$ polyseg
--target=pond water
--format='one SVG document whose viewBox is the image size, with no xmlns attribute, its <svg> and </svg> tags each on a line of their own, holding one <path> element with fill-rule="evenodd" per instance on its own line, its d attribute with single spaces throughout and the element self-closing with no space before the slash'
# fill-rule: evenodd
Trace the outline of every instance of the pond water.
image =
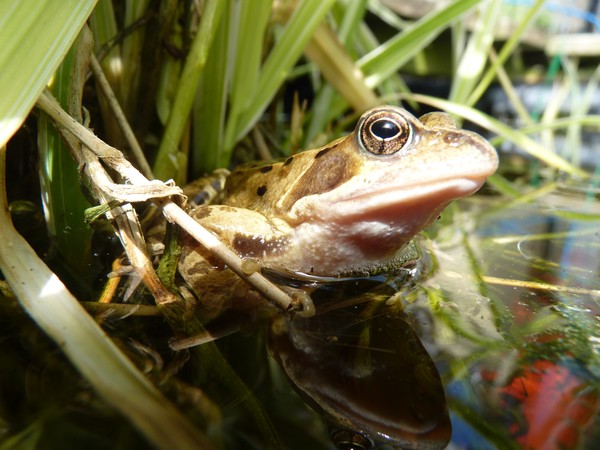
<svg viewBox="0 0 600 450">
<path fill-rule="evenodd" d="M 423 335 L 430 344 L 428 349 L 442 375 L 453 426 L 452 448 L 474 448 L 581 449 L 596 448 L 600 433 L 600 314 L 599 252 L 600 248 L 600 206 L 576 192 L 564 191 L 545 196 L 533 204 L 507 203 L 487 204 L 487 211 L 475 221 L 465 223 L 467 229 L 457 233 L 462 245 L 440 244 L 436 253 L 439 269 L 425 285 L 432 308 L 432 322 Z"/>
<path fill-rule="evenodd" d="M 600 437 L 600 206 L 575 190 L 560 190 L 538 197 L 534 202 L 475 196 L 451 205 L 419 244 L 422 256 L 419 260 L 408 252 L 404 267 L 389 281 L 360 279 L 331 284 L 314 284 L 319 315 L 313 319 L 279 317 L 257 325 L 242 317 L 242 332 L 184 352 L 171 352 L 166 345 L 173 333 L 162 318 L 132 318 L 103 322 L 111 336 L 125 335 L 124 343 L 137 342 L 160 353 L 170 371 L 146 361 L 146 369 L 194 423 L 208 431 L 210 439 L 223 449 L 334 449 L 355 450 L 372 448 L 437 449 L 596 449 Z M 102 405 L 55 348 L 26 317 L 4 313 L 3 399 L 8 423 L 25 423 L 46 448 L 80 448 L 79 443 L 98 442 L 94 449 L 151 448 L 123 417 Z M 115 438 L 113 429 L 119 429 L 124 438 Z"/>
</svg>

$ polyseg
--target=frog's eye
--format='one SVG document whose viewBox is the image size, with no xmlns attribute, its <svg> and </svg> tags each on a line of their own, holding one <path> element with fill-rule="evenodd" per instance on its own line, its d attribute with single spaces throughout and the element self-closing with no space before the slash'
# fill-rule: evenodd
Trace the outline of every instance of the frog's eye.
<svg viewBox="0 0 600 450">
<path fill-rule="evenodd" d="M 411 129 L 409 124 L 405 118 L 397 112 L 388 110 L 376 110 L 372 112 L 365 114 L 359 123 L 357 136 L 361 147 L 368 152 L 377 155 L 390 155 L 395 153 L 404 147 L 410 138 L 411 133 Z"/>
</svg>

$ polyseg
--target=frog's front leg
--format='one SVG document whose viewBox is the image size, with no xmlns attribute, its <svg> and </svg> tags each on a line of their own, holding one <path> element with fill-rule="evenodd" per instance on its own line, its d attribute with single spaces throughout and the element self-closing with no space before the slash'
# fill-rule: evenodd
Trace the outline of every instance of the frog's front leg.
<svg viewBox="0 0 600 450">
<path fill-rule="evenodd" d="M 239 310 L 252 314 L 273 308 L 262 296 L 189 235 L 183 232 L 180 258 L 178 268 L 183 278 L 198 297 L 200 309 L 205 320 L 209 320 L 229 309 Z M 221 241 L 232 249 L 241 257 L 251 258 L 257 261 L 259 269 L 265 261 L 284 251 L 287 244 L 285 222 L 275 223 L 259 213 L 250 210 L 222 205 L 199 206 L 190 215 L 203 226 L 218 236 Z"/>
<path fill-rule="evenodd" d="M 230 173 L 227 169 L 217 169 L 211 173 L 184 186 L 183 191 L 184 195 L 188 198 L 188 205 L 193 208 L 196 208 L 202 205 L 208 205 L 215 202 L 223 190 L 226 180 Z"/>
</svg>

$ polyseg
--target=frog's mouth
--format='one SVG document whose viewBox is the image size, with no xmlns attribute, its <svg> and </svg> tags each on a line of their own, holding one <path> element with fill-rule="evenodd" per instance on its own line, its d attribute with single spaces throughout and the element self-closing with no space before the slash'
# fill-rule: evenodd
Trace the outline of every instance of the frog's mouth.
<svg viewBox="0 0 600 450">
<path fill-rule="evenodd" d="M 437 216 L 446 205 L 456 199 L 468 196 L 479 190 L 486 180 L 487 175 L 458 178 L 454 177 L 429 183 L 413 184 L 409 186 L 393 185 L 366 193 L 337 199 L 326 205 L 327 200 L 323 198 L 318 201 L 323 204 L 312 210 L 319 213 L 313 218 L 319 220 L 331 220 L 341 223 L 359 220 L 376 220 L 381 222 L 394 223 L 401 221 L 416 223 L 429 221 L 431 216 Z"/>
</svg>

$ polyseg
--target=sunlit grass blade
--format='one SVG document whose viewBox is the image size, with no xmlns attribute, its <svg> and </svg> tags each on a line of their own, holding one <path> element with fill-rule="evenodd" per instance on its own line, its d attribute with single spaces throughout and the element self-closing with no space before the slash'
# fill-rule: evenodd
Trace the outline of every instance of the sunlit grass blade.
<svg viewBox="0 0 600 450">
<path fill-rule="evenodd" d="M 259 75 L 262 59 L 263 44 L 265 37 L 265 32 L 272 3 L 268 0 L 258 0 L 254 2 L 233 3 L 232 9 L 231 25 L 229 29 L 231 41 L 234 45 L 233 54 L 234 59 L 231 83 L 231 111 L 228 119 L 234 128 L 238 117 L 248 106 L 253 99 Z"/>
<path fill-rule="evenodd" d="M 445 111 L 462 117 L 482 127 L 500 135 L 505 139 L 515 144 L 534 157 L 557 169 L 564 171 L 572 175 L 586 178 L 590 176 L 583 170 L 574 166 L 558 155 L 550 151 L 543 146 L 524 134 L 493 118 L 472 108 L 445 100 L 423 95 L 414 94 L 410 97 L 416 101 L 430 105 Z"/>
<path fill-rule="evenodd" d="M 453 21 L 478 4 L 481 0 L 459 0 L 449 4 L 447 7 L 439 9 L 427 15 L 395 37 L 384 43 L 373 51 L 361 58 L 358 62 L 359 66 L 367 76 L 367 85 L 376 86 L 395 72 L 430 43 Z"/>
<path fill-rule="evenodd" d="M 259 118 L 285 79 L 288 73 L 302 53 L 306 44 L 333 4 L 335 0 L 305 0 L 299 4 L 282 31 L 277 42 L 263 65 L 251 99 L 231 99 L 235 102 L 242 101 L 248 105 L 235 124 L 228 124 L 225 139 L 225 149 L 231 149 L 238 140 L 247 133 Z"/>
<path fill-rule="evenodd" d="M 478 17 L 473 31 L 470 36 L 469 41 L 464 53 L 462 54 L 453 79 L 449 99 L 456 102 L 463 103 L 472 91 L 486 65 L 488 52 L 493 43 L 494 39 L 495 24 L 499 17 L 502 4 L 502 0 L 493 0 L 485 3 L 480 8 Z"/>
<path fill-rule="evenodd" d="M 394 72 L 381 83 L 377 87 L 377 91 L 381 97 L 393 97 L 397 92 L 409 93 L 410 91 L 408 87 L 398 72 Z M 366 23 L 361 23 L 361 25 L 358 29 L 355 39 L 356 45 L 371 52 L 381 45 L 380 43 L 371 29 L 367 27 Z M 393 100 L 384 99 L 385 102 L 389 102 Z M 411 105 L 416 108 L 417 105 Z"/>
<path fill-rule="evenodd" d="M 494 174 L 488 178 L 486 182 L 494 188 L 494 190 L 502 194 L 507 197 L 515 198 L 521 195 L 521 191 L 511 182 L 505 178 L 497 174 Z"/>
<path fill-rule="evenodd" d="M 334 9 L 334 14 L 338 19 L 339 27 L 338 25 L 337 36 L 339 40 L 344 46 L 347 52 L 353 55 L 356 41 L 354 38 L 360 30 L 362 25 L 362 20 L 366 11 L 367 0 L 353 1 L 347 1 L 342 4 L 337 3 Z M 323 132 L 327 123 L 330 119 L 331 105 L 337 95 L 333 87 L 329 84 L 322 84 L 314 99 L 309 123 L 303 138 L 303 143 L 305 147 L 313 140 L 317 134 Z"/>
<path fill-rule="evenodd" d="M 40 94 L 67 52 L 95 5 L 97 0 L 21 0 L 16 2 L 6 1 L 0 2 L 0 68 L 0 124 L 0 146 L 5 144 L 15 131 L 22 123 Z"/>
<path fill-rule="evenodd" d="M 495 64 L 498 58 L 494 51 L 491 48 L 490 53 L 490 60 L 496 69 L 496 77 L 513 109 L 514 109 L 519 121 L 526 124 L 532 124 L 533 120 L 530 113 L 527 109 L 527 107 L 522 100 L 509 75 L 505 70 L 504 66 Z M 471 103 L 466 102 L 471 106 Z"/>
<path fill-rule="evenodd" d="M 368 7 L 369 11 L 378 17 L 384 22 L 390 26 L 400 31 L 405 29 L 410 25 L 409 21 L 402 18 L 395 12 L 390 9 L 387 5 L 382 2 L 378 0 L 368 0 Z M 393 5 L 393 1 L 388 4 Z"/>
<path fill-rule="evenodd" d="M 370 44 L 371 51 L 358 60 L 358 66 L 366 76 L 366 85 L 370 87 L 378 87 L 381 93 L 390 95 L 399 92 L 407 92 L 407 88 L 396 74 L 397 70 L 417 55 L 456 19 L 479 3 L 480 0 L 460 0 L 431 13 L 398 34 L 393 38 L 382 44 L 375 42 L 368 42 L 369 37 L 364 30 L 358 35 L 362 37 L 362 44 Z M 321 123 L 331 119 L 334 114 L 339 114 L 345 108 L 345 103 L 339 96 L 329 100 L 328 114 L 325 119 L 317 117 L 311 123 L 307 134 L 311 137 L 315 135 L 320 127 L 317 121 L 320 118 Z M 322 114 L 326 112 L 324 108 Z"/>
<path fill-rule="evenodd" d="M 38 124 L 38 146 L 40 154 L 40 173 L 43 202 L 49 233 L 65 264 L 65 268 L 73 274 L 75 279 L 90 286 L 95 276 L 95 272 L 90 269 L 92 229 L 84 222 L 84 212 L 90 205 L 81 191 L 79 172 L 75 161 L 46 114 L 40 113 Z M 88 67 L 89 59 L 92 49 L 92 38 L 89 30 L 86 26 L 57 71 L 51 88 L 58 101 L 76 117 L 80 115 L 83 83 Z"/>
<path fill-rule="evenodd" d="M 228 165 L 233 145 L 227 145 L 226 133 L 233 133 L 240 117 L 246 109 L 250 107 L 256 94 L 258 80 L 264 55 L 263 48 L 272 2 L 268 0 L 257 0 L 253 2 L 230 2 L 231 6 L 228 19 L 229 23 L 225 37 L 230 48 L 226 49 L 229 56 L 226 69 L 231 86 L 229 93 L 229 110 L 227 116 L 226 129 L 218 132 L 225 134 L 217 149 L 213 148 L 207 151 L 218 151 L 218 164 L 224 166 Z M 215 54 L 214 58 L 224 58 Z M 209 132 L 215 133 L 216 129 Z"/>
<path fill-rule="evenodd" d="M 337 35 L 340 41 L 348 48 L 348 44 L 353 36 L 357 33 L 366 13 L 368 0 L 347 0 L 341 3 L 336 3 L 334 7 L 334 13 L 337 15 L 341 14 L 341 20 L 338 20 L 339 24 L 337 31 Z"/>
<path fill-rule="evenodd" d="M 542 123 L 533 123 L 519 129 L 519 132 L 530 134 L 538 133 L 546 129 L 559 129 L 568 128 L 570 125 L 575 123 L 581 126 L 586 126 L 600 128 L 600 115 L 585 115 L 587 116 L 573 117 L 565 117 Z M 498 136 L 490 139 L 493 145 L 497 145 L 504 140 L 502 136 Z"/>
<path fill-rule="evenodd" d="M 319 68 L 324 77 L 347 102 L 357 111 L 361 112 L 378 104 L 379 101 L 374 91 L 366 85 L 363 74 L 330 29 L 324 25 L 317 28 L 313 37 L 306 46 L 305 53 Z"/>
<path fill-rule="evenodd" d="M 471 94 L 466 102 L 467 106 L 473 106 L 481 97 L 493 81 L 496 75 L 497 68 L 505 63 L 508 58 L 512 55 L 519 44 L 521 38 L 525 31 L 529 29 L 532 21 L 536 16 L 539 10 L 544 4 L 546 0 L 536 0 L 535 4 L 530 7 L 526 7 L 522 5 L 515 6 L 518 8 L 527 8 L 522 19 L 517 25 L 504 45 L 499 53 L 497 58 L 487 70 L 474 90 Z"/>
</svg>

